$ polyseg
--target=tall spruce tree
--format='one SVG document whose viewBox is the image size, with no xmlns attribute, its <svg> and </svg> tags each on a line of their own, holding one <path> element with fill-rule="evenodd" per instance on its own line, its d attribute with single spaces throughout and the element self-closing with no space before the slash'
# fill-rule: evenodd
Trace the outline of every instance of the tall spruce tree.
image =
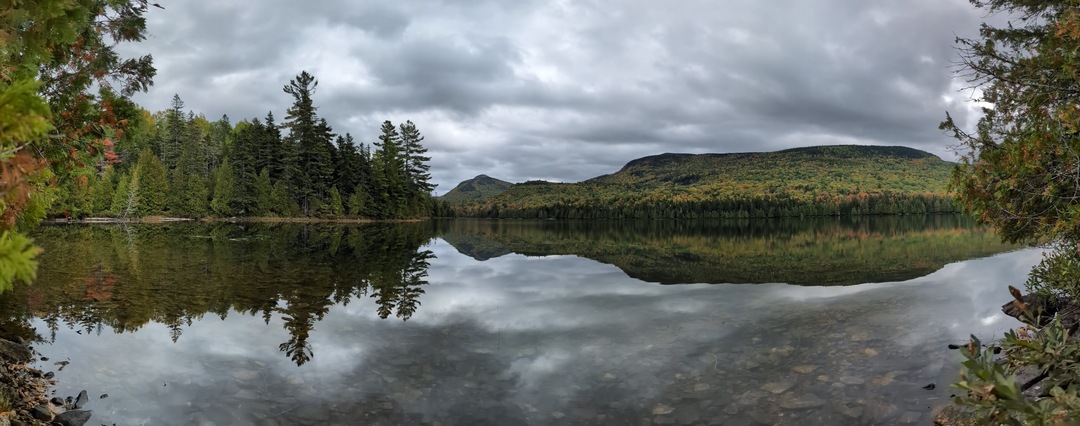
<svg viewBox="0 0 1080 426">
<path fill-rule="evenodd" d="M 287 161 L 292 161 L 293 159 L 285 155 L 283 149 L 283 143 L 280 130 L 271 111 L 265 117 L 262 132 L 256 140 L 254 160 L 256 169 L 260 171 L 265 168 L 273 179 L 280 179 L 284 172 Z"/>
<path fill-rule="evenodd" d="M 430 209 L 431 192 L 436 188 L 431 182 L 430 166 L 426 163 L 432 159 L 424 154 L 428 151 L 422 144 L 424 138 L 416 127 L 411 121 L 399 125 L 405 176 L 408 184 L 408 208 L 410 216 L 419 216 L 429 213 Z"/>
<path fill-rule="evenodd" d="M 135 213 L 141 216 L 164 214 L 167 207 L 167 196 L 169 192 L 169 187 L 166 169 L 153 153 L 148 150 L 144 150 L 140 153 L 138 161 L 133 173 L 129 189 L 133 193 Z"/>
<path fill-rule="evenodd" d="M 203 169 L 203 175 L 209 178 L 220 162 L 228 153 L 233 141 L 233 127 L 230 122 L 228 115 L 223 115 L 220 119 L 212 123 L 211 130 L 207 137 L 207 141 L 204 145 L 205 152 L 203 157 L 205 161 Z"/>
<path fill-rule="evenodd" d="M 178 94 L 174 94 L 171 103 L 170 109 L 165 112 L 165 119 L 163 123 L 164 131 L 159 134 L 159 146 L 157 152 L 160 160 L 167 169 L 171 169 L 175 167 L 180 155 L 181 148 L 187 135 L 188 122 L 185 118 L 183 109 L 185 105 Z"/>
<path fill-rule="evenodd" d="M 381 134 L 375 144 L 379 149 L 372 155 L 373 176 L 373 191 L 374 215 L 383 218 L 392 218 L 404 215 L 407 198 L 408 186 L 405 175 L 405 168 L 404 157 L 399 133 L 393 124 L 387 120 L 381 126 Z"/>
<path fill-rule="evenodd" d="M 288 109 L 284 126 L 290 130 L 287 140 L 296 152 L 295 175 L 291 177 L 296 198 L 304 214 L 310 214 L 312 205 L 319 201 L 327 194 L 329 178 L 332 174 L 331 152 L 326 147 L 331 146 L 332 131 L 325 121 L 318 118 L 312 97 L 318 84 L 313 75 L 303 70 L 299 75 L 283 87 L 283 91 L 293 97 L 293 105 Z"/>
<path fill-rule="evenodd" d="M 265 132 L 264 125 L 256 118 L 246 125 L 239 127 L 234 139 L 230 157 L 230 162 L 238 181 L 235 187 L 235 201 L 242 209 L 249 208 L 254 204 L 254 186 L 255 177 L 258 172 L 256 157 L 258 153 L 261 140 Z"/>
<path fill-rule="evenodd" d="M 347 198 L 352 195 L 353 190 L 363 181 L 362 161 L 363 161 L 351 134 L 346 133 L 344 137 L 338 136 L 336 142 L 335 170 L 334 185 L 341 190 L 343 197 Z"/>
<path fill-rule="evenodd" d="M 431 181 L 430 166 L 426 163 L 432 159 L 424 154 L 428 151 L 422 144 L 424 138 L 420 133 L 416 126 L 411 121 L 407 121 L 399 126 L 402 149 L 405 160 L 405 171 L 411 185 L 421 192 L 427 194 L 434 190 L 436 186 Z"/>
<path fill-rule="evenodd" d="M 210 207 L 214 213 L 223 216 L 231 216 L 240 213 L 236 207 L 236 201 L 235 197 L 236 187 L 236 179 L 232 168 L 226 159 L 221 164 L 214 174 L 213 185 L 213 199 L 211 200 Z"/>
</svg>

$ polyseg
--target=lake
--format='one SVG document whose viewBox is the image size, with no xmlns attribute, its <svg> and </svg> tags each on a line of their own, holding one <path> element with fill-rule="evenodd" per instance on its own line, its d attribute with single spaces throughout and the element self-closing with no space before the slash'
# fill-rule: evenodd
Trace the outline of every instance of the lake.
<svg viewBox="0 0 1080 426">
<path fill-rule="evenodd" d="M 373 225 L 259 224 L 50 225 L 36 231 L 36 242 L 45 249 L 37 281 L 0 296 L 0 331 L 32 340 L 46 359 L 35 367 L 55 372 L 59 397 L 89 391 L 93 424 L 154 425 L 419 424 L 423 425 L 672 424 L 928 424 L 932 408 L 949 403 L 961 356 L 945 347 L 975 334 L 991 340 L 1018 323 L 1000 313 L 1008 285 L 1020 285 L 1042 251 L 1003 245 L 993 233 L 955 216 L 712 222 L 586 222 L 462 220 Z"/>
</svg>

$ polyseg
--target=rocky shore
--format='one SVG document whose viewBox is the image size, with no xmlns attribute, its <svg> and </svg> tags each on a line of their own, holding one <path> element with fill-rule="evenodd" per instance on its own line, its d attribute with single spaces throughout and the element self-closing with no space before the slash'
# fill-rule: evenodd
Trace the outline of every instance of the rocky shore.
<svg viewBox="0 0 1080 426">
<path fill-rule="evenodd" d="M 30 366 L 36 359 L 32 348 L 23 343 L 0 339 L 0 426 L 36 426 L 45 425 L 82 426 L 90 419 L 92 412 L 81 409 L 88 400 L 85 390 L 77 398 L 71 397 L 64 399 L 56 397 L 50 399 L 49 387 L 55 384 L 52 372 L 44 372 Z"/>
<path fill-rule="evenodd" d="M 1080 329 L 1080 303 L 1066 298 L 1049 299 L 1041 298 L 1033 294 L 1022 295 L 1017 291 L 1014 295 L 1015 299 L 1001 306 L 1002 313 L 1021 321 L 1031 327 L 1044 327 L 1056 318 L 1071 337 Z M 1051 387 L 1046 385 L 1047 374 L 1038 365 L 1028 365 L 1020 368 L 1016 373 L 1017 383 L 1024 396 L 1034 401 L 1047 397 Z M 936 411 L 933 416 L 934 424 L 940 426 L 972 426 L 978 424 L 973 414 L 967 409 L 950 404 Z M 1006 362 L 1007 360 L 1003 358 L 997 362 Z M 1034 317 L 1028 313 L 1035 313 Z"/>
</svg>

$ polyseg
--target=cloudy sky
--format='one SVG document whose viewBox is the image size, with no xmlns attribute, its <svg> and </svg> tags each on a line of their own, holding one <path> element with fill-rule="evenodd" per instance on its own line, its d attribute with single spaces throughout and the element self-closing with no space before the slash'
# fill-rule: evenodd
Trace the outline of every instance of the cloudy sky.
<svg viewBox="0 0 1080 426">
<path fill-rule="evenodd" d="M 974 34 L 983 15 L 965 0 L 612 0 L 531 0 L 265 1 L 259 2 L 158 0 L 165 10 L 150 8 L 147 41 L 124 49 L 153 54 L 158 72 L 154 88 L 135 99 L 150 110 L 164 110 L 175 92 L 190 109 L 214 119 L 226 113 L 234 122 L 272 112 L 281 118 L 291 99 L 280 88 L 303 69 L 319 79 L 316 105 L 338 133 L 351 132 L 359 141 L 374 141 L 380 122 L 412 120 L 426 137 L 439 194 L 480 173 L 516 182 L 532 179 L 576 181 L 615 171 L 631 159 L 666 152 L 731 152 L 764 151 L 819 144 L 875 144 L 912 146 L 952 160 L 951 141 L 936 128 L 947 110 L 965 121 L 974 117 L 963 82 L 954 78 L 954 37 Z"/>
</svg>

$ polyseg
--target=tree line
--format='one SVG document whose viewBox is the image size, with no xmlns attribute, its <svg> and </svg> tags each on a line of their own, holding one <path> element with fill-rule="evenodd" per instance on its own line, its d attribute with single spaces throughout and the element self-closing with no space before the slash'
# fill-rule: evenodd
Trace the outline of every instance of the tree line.
<svg viewBox="0 0 1080 426">
<path fill-rule="evenodd" d="M 305 70 L 282 88 L 294 100 L 280 125 L 273 113 L 232 125 L 227 115 L 213 122 L 184 109 L 182 98 L 174 94 L 170 109 L 152 114 L 123 97 L 110 104 L 123 119 L 122 126 L 107 142 L 107 150 L 93 166 L 80 170 L 76 179 L 66 181 L 50 214 L 65 217 L 105 216 L 130 217 L 164 215 L 181 217 L 230 216 L 257 216 L 396 219 L 428 216 L 433 208 L 430 194 L 433 189 L 422 133 L 410 120 L 396 126 L 388 120 L 382 124 L 377 140 L 371 144 L 356 141 L 350 133 L 336 134 L 325 118 L 320 117 L 313 99 L 319 81 Z"/>
<path fill-rule="evenodd" d="M 458 205 L 437 201 L 432 214 L 442 217 L 569 219 L 730 219 L 834 216 L 936 214 L 959 213 L 961 208 L 950 198 L 934 194 L 881 193 L 875 194 L 863 193 L 815 200 L 801 200 L 786 196 L 760 196 L 752 195 L 728 198 L 683 198 L 643 199 L 627 198 L 617 199 L 593 197 L 565 197 L 541 204 L 521 204 L 494 202 Z"/>
</svg>

